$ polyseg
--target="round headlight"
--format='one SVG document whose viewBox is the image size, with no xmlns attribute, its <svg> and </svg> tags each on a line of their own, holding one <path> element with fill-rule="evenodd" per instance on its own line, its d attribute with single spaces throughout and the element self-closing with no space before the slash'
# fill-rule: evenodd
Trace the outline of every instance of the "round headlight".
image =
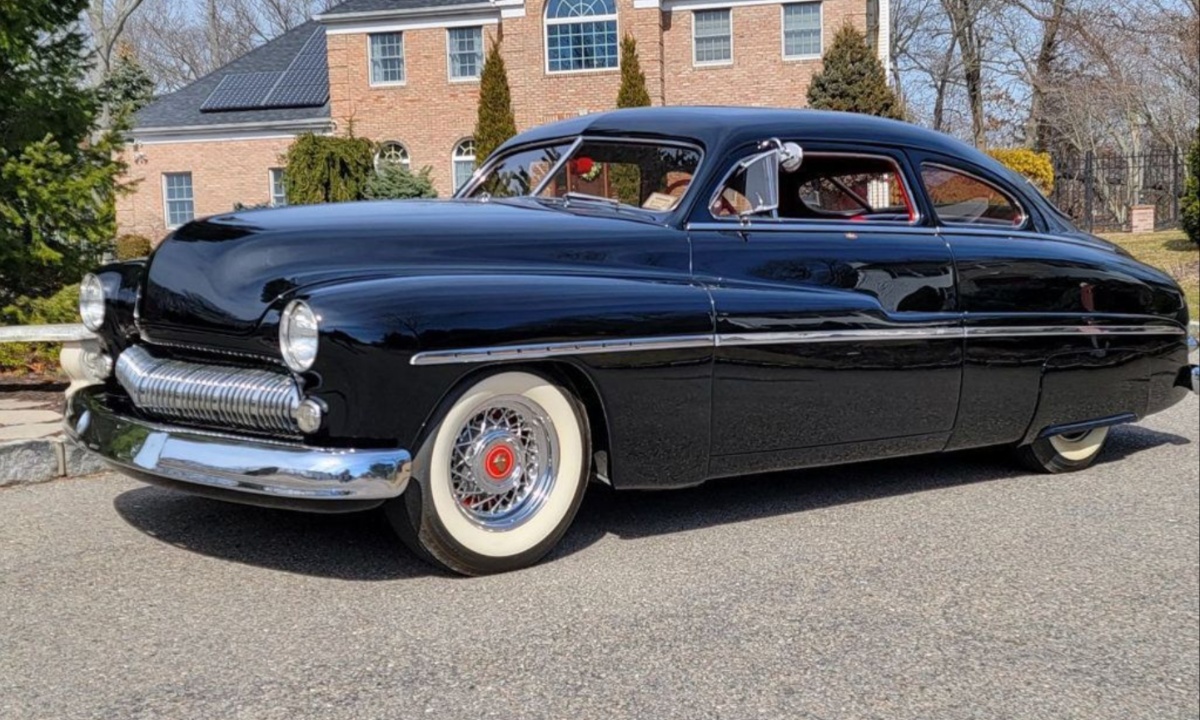
<svg viewBox="0 0 1200 720">
<path fill-rule="evenodd" d="M 293 300 L 283 310 L 280 325 L 280 350 L 285 363 L 292 371 L 301 372 L 308 370 L 314 363 L 318 350 L 318 319 L 309 306 L 303 300 Z"/>
<path fill-rule="evenodd" d="M 87 274 L 83 279 L 80 286 L 79 305 L 79 312 L 85 327 L 94 332 L 99 330 L 103 323 L 105 312 L 105 303 L 104 290 L 101 282 L 95 275 Z"/>
</svg>

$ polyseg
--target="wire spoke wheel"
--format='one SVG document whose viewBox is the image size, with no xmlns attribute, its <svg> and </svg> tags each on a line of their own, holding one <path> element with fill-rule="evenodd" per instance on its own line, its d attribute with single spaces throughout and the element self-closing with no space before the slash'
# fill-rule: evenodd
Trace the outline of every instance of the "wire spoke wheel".
<svg viewBox="0 0 1200 720">
<path fill-rule="evenodd" d="M 486 528 L 505 529 L 517 526 L 538 510 L 553 485 L 558 451 L 553 425 L 547 413 L 523 397 L 505 396 L 490 399 L 477 408 L 459 430 L 451 456 L 450 475 L 453 495 L 463 513 L 474 522 Z"/>
</svg>

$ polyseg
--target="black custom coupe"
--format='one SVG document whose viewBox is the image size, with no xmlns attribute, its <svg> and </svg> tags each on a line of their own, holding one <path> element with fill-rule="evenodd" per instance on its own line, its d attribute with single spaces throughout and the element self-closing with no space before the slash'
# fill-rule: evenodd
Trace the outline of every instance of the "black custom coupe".
<svg viewBox="0 0 1200 720">
<path fill-rule="evenodd" d="M 1164 410 L 1197 390 L 1184 295 L 1170 277 L 1075 227 L 1028 183 L 978 151 L 938 133 L 872 117 L 811 111 L 675 107 L 609 112 L 542 126 L 508 141 L 451 200 L 359 203 L 240 212 L 193 221 L 169 234 L 148 259 L 109 265 L 84 279 L 81 316 L 104 343 L 103 380 L 72 395 L 64 423 L 69 434 L 128 475 L 197 494 L 252 504 L 322 512 L 360 511 L 383 505 L 396 530 L 418 554 L 459 573 L 482 574 L 527 566 L 545 555 L 568 529 L 590 480 L 622 489 L 674 488 L 749 473 L 1002 445 L 1036 469 L 1054 472 L 1084 468 L 1096 459 L 1111 427 Z"/>
</svg>

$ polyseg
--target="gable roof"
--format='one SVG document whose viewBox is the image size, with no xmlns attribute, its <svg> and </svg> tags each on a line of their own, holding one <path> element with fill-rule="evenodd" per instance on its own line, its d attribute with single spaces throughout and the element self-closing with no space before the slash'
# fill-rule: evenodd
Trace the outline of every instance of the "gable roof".
<svg viewBox="0 0 1200 720">
<path fill-rule="evenodd" d="M 322 105 L 303 107 L 266 107 L 259 105 L 242 109 L 216 110 L 201 110 L 220 84 L 231 76 L 237 79 L 251 73 L 280 73 L 292 67 L 309 41 L 324 43 L 324 29 L 318 22 L 309 21 L 251 51 L 243 56 L 186 86 L 159 98 L 138 112 L 135 117 L 135 129 L 198 127 L 237 124 L 251 124 L 326 119 L 330 118 L 327 75 L 307 79 L 317 84 L 315 95 L 326 99 Z M 326 68 L 327 59 L 321 57 L 321 69 Z M 291 74 L 279 76 L 279 80 L 290 78 Z"/>
</svg>

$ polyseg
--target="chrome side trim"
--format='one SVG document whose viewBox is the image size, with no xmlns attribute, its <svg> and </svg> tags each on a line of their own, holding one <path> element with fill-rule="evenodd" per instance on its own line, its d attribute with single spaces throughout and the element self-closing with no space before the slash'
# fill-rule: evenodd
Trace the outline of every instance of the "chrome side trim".
<svg viewBox="0 0 1200 720">
<path fill-rule="evenodd" d="M 966 329 L 966 337 L 1032 337 L 1086 335 L 1168 335 L 1172 336 L 1185 335 L 1186 331 L 1179 326 L 1156 325 L 1078 325 L 1076 326 L 1018 326 L 970 327 Z"/>
<path fill-rule="evenodd" d="M 536 344 L 470 348 L 458 350 L 430 351 L 415 354 L 410 360 L 410 364 L 416 366 L 468 363 L 523 359 L 541 359 L 562 356 L 704 347 L 710 347 L 715 343 L 711 334 L 692 335 Z"/>
<path fill-rule="evenodd" d="M 746 333 L 732 333 L 716 335 L 716 344 L 718 346 L 740 346 L 845 342 L 895 341 L 900 340 L 962 337 L 962 329 L 957 327 L 924 327 L 916 328 L 861 329 Z"/>
<path fill-rule="evenodd" d="M 410 359 L 410 365 L 418 366 L 515 360 L 527 360 L 579 355 L 678 349 L 689 348 L 848 342 L 873 342 L 921 339 L 944 339 L 982 337 L 1042 337 L 1084 335 L 1182 335 L 1187 333 L 1177 326 L 1153 325 L 1090 326 L 1021 326 L 963 328 L 950 326 L 768 332 L 748 332 L 690 335 L 481 347 L 419 352 Z"/>
<path fill-rule="evenodd" d="M 207 432 L 156 423 L 118 414 L 105 404 L 103 388 L 94 387 L 80 390 L 69 398 L 63 424 L 66 434 L 119 469 L 191 484 L 260 496 L 315 501 L 376 500 L 399 496 L 405 489 L 411 473 L 411 453 L 401 449 L 364 450 L 312 447 Z"/>
</svg>

